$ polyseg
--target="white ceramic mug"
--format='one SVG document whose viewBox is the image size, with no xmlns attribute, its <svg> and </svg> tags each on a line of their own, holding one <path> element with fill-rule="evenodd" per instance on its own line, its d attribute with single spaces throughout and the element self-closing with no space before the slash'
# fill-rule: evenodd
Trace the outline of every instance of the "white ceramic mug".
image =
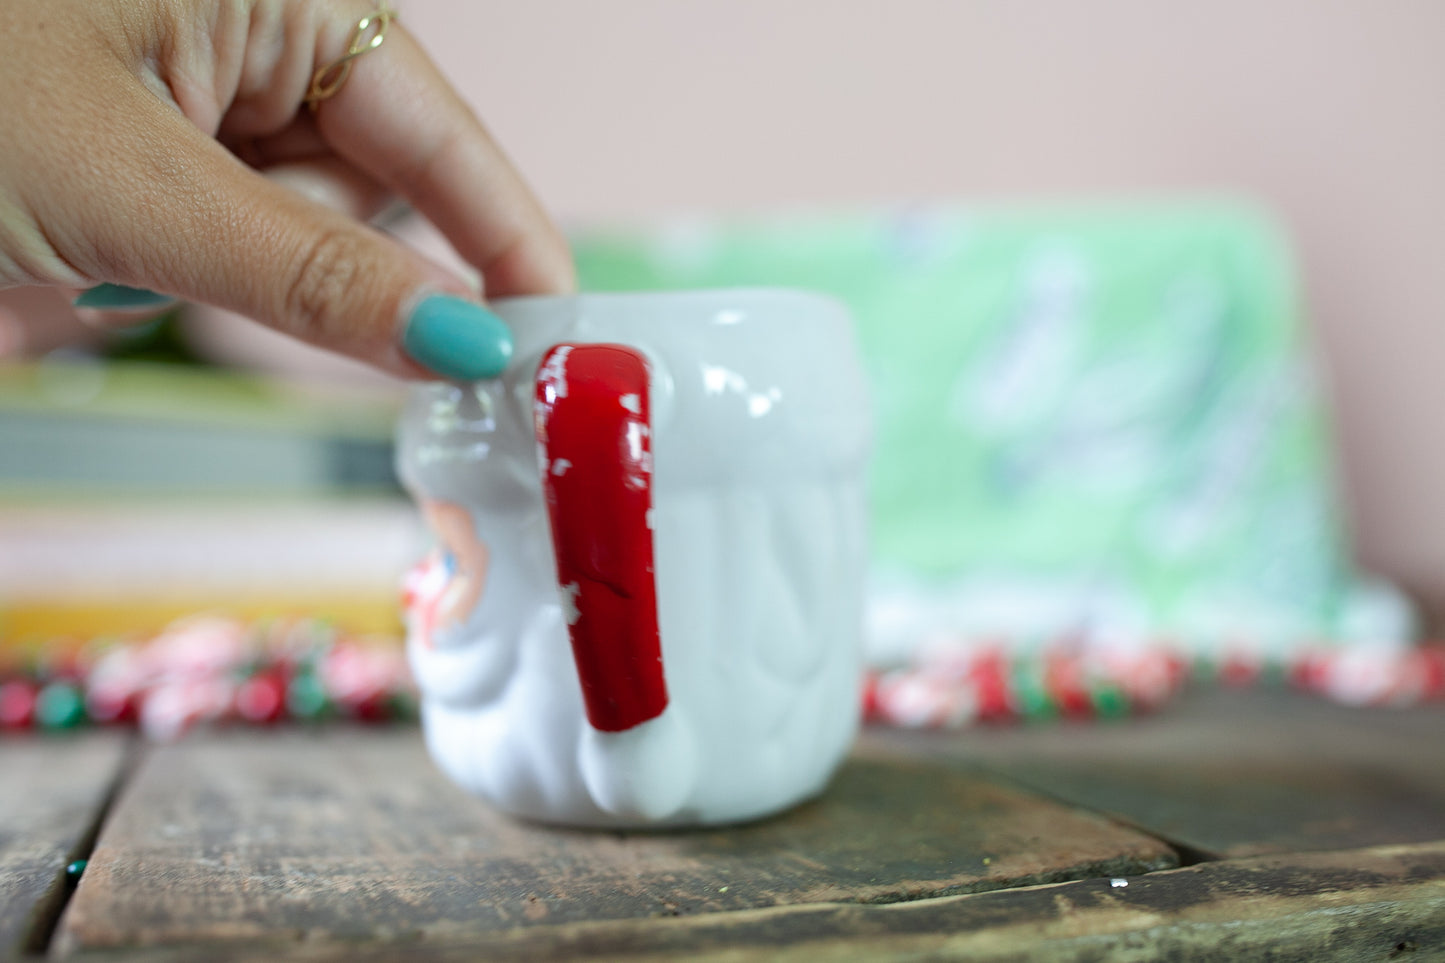
<svg viewBox="0 0 1445 963">
<path fill-rule="evenodd" d="M 518 816 L 573 825 L 666 826 L 729 823 L 775 812 L 819 793 L 851 745 L 858 721 L 865 538 L 864 475 L 871 421 L 849 316 L 832 298 L 781 289 L 514 298 L 492 305 L 515 332 L 514 361 L 499 379 L 472 385 L 430 384 L 416 389 L 399 428 L 399 470 L 444 546 L 415 570 L 408 582 L 409 655 L 422 695 L 422 718 L 432 758 L 460 785 Z"/>
</svg>

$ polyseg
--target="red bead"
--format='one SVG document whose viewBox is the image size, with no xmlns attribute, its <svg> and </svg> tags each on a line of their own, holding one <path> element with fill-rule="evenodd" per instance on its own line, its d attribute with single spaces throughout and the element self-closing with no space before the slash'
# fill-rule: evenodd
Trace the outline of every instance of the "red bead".
<svg viewBox="0 0 1445 963">
<path fill-rule="evenodd" d="M 994 721 L 1007 719 L 1012 715 L 1006 666 L 1001 655 L 997 653 L 990 653 L 982 656 L 974 663 L 970 675 L 976 698 L 977 714 L 980 719 Z"/>
<path fill-rule="evenodd" d="M 139 714 L 140 693 L 126 691 L 118 687 L 96 687 L 90 689 L 85 696 L 86 711 L 92 721 L 103 725 L 135 722 Z"/>
<path fill-rule="evenodd" d="M 1421 676 L 1421 692 L 1424 699 L 1437 699 L 1445 697 L 1445 645 L 1432 645 L 1423 647 L 1417 652 L 1418 670 Z"/>
<path fill-rule="evenodd" d="M 878 694 L 878 674 L 876 670 L 870 670 L 865 675 L 861 694 L 863 718 L 868 721 L 873 721 L 880 716 L 881 709 Z"/>
<path fill-rule="evenodd" d="M 359 721 L 369 723 L 383 722 L 391 717 L 392 711 L 388 695 L 383 692 L 376 692 L 357 702 L 353 703 L 349 707 L 352 716 Z"/>
<path fill-rule="evenodd" d="M 1093 703 L 1083 678 L 1082 667 L 1078 659 L 1068 655 L 1055 655 L 1048 658 L 1045 673 L 1045 688 L 1062 714 L 1069 716 L 1090 716 L 1093 711 Z"/>
<path fill-rule="evenodd" d="M 1319 650 L 1311 650 L 1299 655 L 1288 671 L 1289 680 L 1297 687 L 1308 691 L 1317 692 L 1324 690 L 1335 655 Z"/>
<path fill-rule="evenodd" d="M 1259 659 L 1242 653 L 1233 653 L 1225 658 L 1219 669 L 1219 681 L 1226 686 L 1237 688 L 1247 687 L 1255 683 L 1260 676 L 1262 667 Z"/>
<path fill-rule="evenodd" d="M 31 682 L 24 680 L 14 680 L 0 684 L 0 728 L 25 728 L 33 725 L 37 693 L 37 687 Z"/>
<path fill-rule="evenodd" d="M 235 694 L 235 709 L 240 718 L 253 723 L 268 723 L 280 719 L 285 710 L 286 688 L 285 681 L 273 673 L 258 673 L 240 684 Z"/>
</svg>

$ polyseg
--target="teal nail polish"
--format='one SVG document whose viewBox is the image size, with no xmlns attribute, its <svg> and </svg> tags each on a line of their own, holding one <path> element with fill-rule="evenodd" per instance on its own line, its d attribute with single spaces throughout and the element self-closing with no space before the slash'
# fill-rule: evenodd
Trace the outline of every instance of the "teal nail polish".
<svg viewBox="0 0 1445 963">
<path fill-rule="evenodd" d="M 447 295 L 433 295 L 420 302 L 410 316 L 402 336 L 402 344 L 407 353 L 421 365 L 447 378 L 470 381 L 492 378 L 500 374 L 511 359 L 513 348 L 512 333 L 501 319 L 480 305 Z"/>
<path fill-rule="evenodd" d="M 136 310 L 162 307 L 174 302 L 176 298 L 148 290 L 105 283 L 82 292 L 73 302 L 74 307 L 110 310 Z"/>
</svg>

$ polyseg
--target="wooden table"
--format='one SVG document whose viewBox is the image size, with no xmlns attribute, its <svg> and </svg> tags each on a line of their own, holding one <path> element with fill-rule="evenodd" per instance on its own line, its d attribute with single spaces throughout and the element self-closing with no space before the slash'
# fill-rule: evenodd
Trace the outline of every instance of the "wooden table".
<svg viewBox="0 0 1445 963">
<path fill-rule="evenodd" d="M 519 824 L 454 790 L 427 762 L 415 729 L 330 728 L 200 732 L 172 746 L 143 745 L 116 731 L 0 739 L 0 951 L 110 960 L 635 959 L 795 959 L 962 958 L 984 960 L 1445 960 L 1445 710 L 1351 710 L 1287 692 L 1216 691 L 1191 695 L 1157 716 L 1119 722 L 977 729 L 957 734 L 871 730 L 824 797 L 779 818 L 732 830 L 651 835 L 573 832 Z M 85 857 L 83 875 L 65 868 Z"/>
</svg>

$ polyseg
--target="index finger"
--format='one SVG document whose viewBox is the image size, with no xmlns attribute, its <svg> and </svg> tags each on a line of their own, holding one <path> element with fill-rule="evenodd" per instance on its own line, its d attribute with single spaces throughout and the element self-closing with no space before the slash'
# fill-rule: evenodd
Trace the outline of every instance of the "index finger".
<svg viewBox="0 0 1445 963">
<path fill-rule="evenodd" d="M 574 267 L 566 242 L 539 202 L 471 109 L 400 22 L 394 19 L 388 26 L 383 44 L 353 60 L 351 74 L 333 96 L 319 103 L 316 118 L 320 133 L 338 154 L 407 199 L 442 231 L 464 259 L 482 271 L 487 296 L 564 293 L 575 287 Z"/>
</svg>

